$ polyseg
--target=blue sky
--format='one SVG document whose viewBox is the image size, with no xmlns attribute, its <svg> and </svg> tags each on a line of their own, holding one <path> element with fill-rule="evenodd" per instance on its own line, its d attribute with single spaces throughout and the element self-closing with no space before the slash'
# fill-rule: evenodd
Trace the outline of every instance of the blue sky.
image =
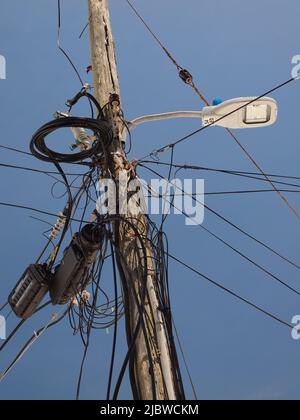
<svg viewBox="0 0 300 420">
<path fill-rule="evenodd" d="M 135 0 L 136 5 L 182 66 L 191 71 L 199 88 L 209 99 L 258 95 L 291 77 L 292 57 L 300 53 L 299 38 L 299 1 L 267 0 L 238 1 L 166 0 Z M 170 275 L 174 317 L 200 399 L 299 399 L 300 378 L 298 366 L 300 341 L 293 341 L 288 330 L 225 294 L 186 270 L 171 263 Z M 71 68 L 57 49 L 57 2 L 52 0 L 2 1 L 0 19 L 0 54 L 7 58 L 7 80 L 0 80 L 0 108 L 1 144 L 27 150 L 32 133 L 51 118 L 54 111 L 64 109 L 65 100 L 77 92 L 80 86 Z M 111 13 L 117 49 L 124 112 L 128 120 L 144 114 L 177 110 L 201 109 L 202 105 L 192 91 L 179 80 L 175 69 L 132 13 L 124 0 L 111 0 Z M 204 273 L 289 322 L 295 314 L 300 314 L 299 298 L 280 286 L 199 229 L 185 226 L 184 217 L 172 216 L 166 226 L 172 252 Z M 0 386 L 0 399 L 73 399 L 83 350 L 79 337 L 73 337 L 67 320 L 41 338 Z M 299 262 L 299 222 L 274 193 L 249 195 L 205 197 L 208 205 L 282 253 Z M 238 132 L 239 138 L 267 172 L 299 176 L 299 82 L 282 89 L 274 95 L 280 106 L 278 123 L 270 128 Z M 1 223 L 1 260 L 0 305 L 28 265 L 32 263 L 44 244 L 42 224 L 30 218 L 31 212 L 0 207 Z M 251 164 L 221 128 L 212 128 L 179 146 L 175 153 L 175 162 L 236 170 L 253 171 Z M 0 201 L 22 204 L 55 212 L 61 210 L 64 203 L 51 197 L 52 180 L 42 175 L 1 168 Z M 92 78 L 84 74 L 90 63 L 88 33 L 79 41 L 78 36 L 88 20 L 85 0 L 62 0 L 62 44 L 74 60 L 87 82 Z M 299 290 L 299 272 L 207 213 L 204 226 L 225 238 L 233 245 Z M 105 397 L 112 332 L 103 331 L 93 336 L 82 388 L 82 398 L 100 399 Z M 200 127 L 199 121 L 181 120 L 143 126 L 134 132 L 132 158 L 138 158 Z M 60 307 L 52 309 L 31 320 L 0 357 L 1 370 L 6 367 L 28 337 Z M 203 173 L 207 192 L 261 187 L 261 183 L 227 176 Z M 1 162 L 40 168 L 52 168 L 32 158 L 1 150 Z M 123 333 L 120 338 L 117 361 L 120 365 L 127 349 Z M 121 398 L 130 398 L 130 388 L 127 380 L 121 392 Z M 288 195 L 296 209 L 300 210 L 300 196 Z M 17 321 L 10 317 L 7 328 L 12 329 Z M 190 386 L 186 380 L 187 396 L 192 397 Z M 141 171 L 141 176 L 150 178 L 148 173 Z M 187 173 L 194 178 L 200 174 Z M 105 280 L 109 288 L 110 276 Z"/>
</svg>

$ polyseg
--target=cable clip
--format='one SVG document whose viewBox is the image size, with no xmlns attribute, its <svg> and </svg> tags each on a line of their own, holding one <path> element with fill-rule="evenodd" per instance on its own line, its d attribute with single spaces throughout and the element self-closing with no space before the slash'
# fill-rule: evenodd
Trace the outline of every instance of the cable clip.
<svg viewBox="0 0 300 420">
<path fill-rule="evenodd" d="M 68 100 L 66 103 L 67 106 L 71 108 L 75 105 L 76 105 L 79 100 L 87 93 L 87 90 L 91 89 L 91 85 L 87 83 L 82 87 L 82 88 L 73 98 Z"/>
</svg>

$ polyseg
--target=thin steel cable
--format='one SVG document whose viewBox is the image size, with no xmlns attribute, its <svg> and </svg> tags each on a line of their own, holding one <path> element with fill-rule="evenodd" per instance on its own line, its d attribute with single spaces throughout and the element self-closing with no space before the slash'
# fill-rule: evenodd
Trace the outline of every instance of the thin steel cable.
<svg viewBox="0 0 300 420">
<path fill-rule="evenodd" d="M 145 26 L 149 32 L 163 50 L 179 71 L 183 70 L 183 66 L 182 68 L 177 62 L 172 55 L 163 44 L 158 37 L 153 31 L 145 20 L 134 6 L 129 0 L 125 0 L 136 15 L 141 21 Z"/>
</svg>

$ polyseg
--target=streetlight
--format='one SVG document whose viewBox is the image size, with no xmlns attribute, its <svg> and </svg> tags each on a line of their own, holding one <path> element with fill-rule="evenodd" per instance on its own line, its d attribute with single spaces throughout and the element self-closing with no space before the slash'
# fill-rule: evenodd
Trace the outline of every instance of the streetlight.
<svg viewBox="0 0 300 420">
<path fill-rule="evenodd" d="M 150 115 L 140 117 L 131 121 L 127 121 L 127 127 L 132 130 L 145 123 L 170 119 L 183 118 L 191 118 L 202 119 L 202 123 L 203 127 L 210 126 L 220 126 L 229 129 L 235 129 L 258 128 L 272 125 L 276 122 L 278 115 L 278 104 L 274 99 L 267 97 L 244 97 L 228 100 L 223 102 L 221 99 L 215 99 L 212 106 L 206 106 L 200 111 L 179 111 L 167 113 Z M 72 150 L 77 147 L 81 146 L 88 149 L 92 140 L 83 128 L 71 128 L 77 144 L 71 146 Z M 55 118 L 62 118 L 70 116 L 69 113 L 56 112 Z M 123 138 L 123 142 L 126 142 L 126 131 L 124 131 Z"/>
<path fill-rule="evenodd" d="M 223 102 L 219 99 L 214 101 L 214 105 L 205 107 L 200 111 L 182 111 L 160 114 L 151 115 L 140 117 L 128 123 L 128 126 L 131 130 L 144 123 L 169 119 L 180 118 L 202 118 L 202 126 L 220 126 L 231 129 L 259 128 L 272 125 L 276 122 L 278 114 L 278 104 L 274 99 L 267 97 L 260 98 L 250 97 L 244 97 L 230 100 Z"/>
</svg>

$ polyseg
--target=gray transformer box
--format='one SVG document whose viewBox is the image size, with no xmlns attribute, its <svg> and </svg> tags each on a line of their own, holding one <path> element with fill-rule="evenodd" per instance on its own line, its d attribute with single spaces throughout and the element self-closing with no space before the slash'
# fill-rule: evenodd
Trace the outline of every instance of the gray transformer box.
<svg viewBox="0 0 300 420">
<path fill-rule="evenodd" d="M 9 296 L 8 301 L 14 313 L 20 318 L 27 319 L 33 315 L 49 289 L 49 275 L 44 266 L 35 264 L 37 265 L 30 265 L 23 275 L 18 283 Z"/>
<path fill-rule="evenodd" d="M 65 251 L 61 264 L 56 269 L 50 285 L 50 296 L 53 305 L 63 305 L 67 303 L 88 285 L 90 281 L 90 269 L 94 262 L 96 261 L 98 253 L 101 247 L 102 234 L 92 232 L 92 225 L 86 225 L 80 233 L 76 233 L 69 247 Z"/>
</svg>

